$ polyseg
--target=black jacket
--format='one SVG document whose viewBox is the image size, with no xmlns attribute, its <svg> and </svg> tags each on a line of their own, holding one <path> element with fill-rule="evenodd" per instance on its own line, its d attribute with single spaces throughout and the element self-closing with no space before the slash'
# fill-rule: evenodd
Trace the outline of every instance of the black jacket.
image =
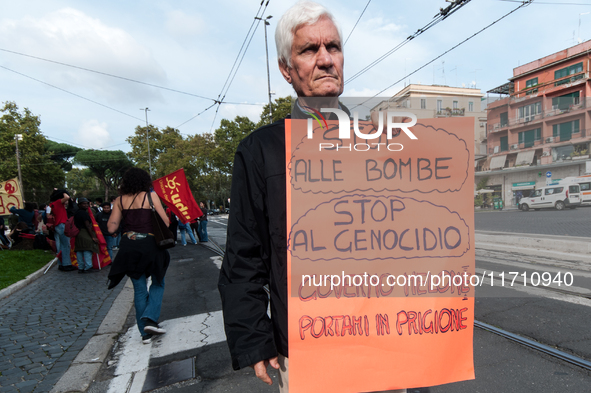
<svg viewBox="0 0 591 393">
<path fill-rule="evenodd" d="M 226 335 L 232 358 L 232 366 L 236 370 L 275 356 L 280 353 L 287 357 L 287 247 L 286 232 L 285 147 L 284 120 L 258 129 L 241 142 L 235 155 L 231 193 L 232 207 L 228 222 L 227 244 L 218 285 L 222 300 Z M 270 288 L 272 321 L 267 314 L 268 296 L 264 288 L 267 284 Z"/>
<path fill-rule="evenodd" d="M 231 193 L 232 207 L 228 222 L 226 250 L 221 269 L 218 285 L 222 300 L 226 336 L 232 359 L 232 366 L 236 370 L 276 356 L 280 353 L 288 358 L 287 307 L 287 248 L 286 203 L 285 138 L 284 119 L 255 131 L 241 142 L 235 155 Z M 267 284 L 270 290 L 271 310 L 272 319 L 267 315 L 268 296 L 264 288 Z M 294 106 L 292 117 L 302 119 L 309 117 Z M 335 120 L 336 116 L 332 113 L 327 119 Z M 350 110 L 341 106 L 348 114 Z"/>
</svg>

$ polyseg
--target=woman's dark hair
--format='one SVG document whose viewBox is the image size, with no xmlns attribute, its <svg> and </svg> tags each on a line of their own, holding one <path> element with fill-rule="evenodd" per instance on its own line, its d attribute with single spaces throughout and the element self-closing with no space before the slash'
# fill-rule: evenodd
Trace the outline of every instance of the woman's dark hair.
<svg viewBox="0 0 591 393">
<path fill-rule="evenodd" d="M 119 191 L 121 195 L 130 195 L 135 194 L 142 191 L 149 192 L 152 187 L 152 181 L 150 176 L 145 170 L 138 168 L 131 168 L 126 171 L 123 177 Z"/>
</svg>

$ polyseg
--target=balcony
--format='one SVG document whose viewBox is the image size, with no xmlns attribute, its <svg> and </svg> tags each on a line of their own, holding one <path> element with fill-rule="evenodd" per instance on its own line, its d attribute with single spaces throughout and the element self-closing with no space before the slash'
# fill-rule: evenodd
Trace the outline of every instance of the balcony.
<svg viewBox="0 0 591 393">
<path fill-rule="evenodd" d="M 591 98 L 577 98 L 575 97 L 571 100 L 564 100 L 552 106 L 552 97 L 543 99 L 542 108 L 549 108 L 534 114 L 529 114 L 522 117 L 509 117 L 507 122 L 488 123 L 487 128 L 488 133 L 503 131 L 508 127 L 521 127 L 536 124 L 550 117 L 561 116 L 566 116 L 580 113 L 591 108 Z M 518 106 L 517 103 L 522 100 L 512 98 L 505 107 L 508 113 L 515 114 Z"/>
</svg>

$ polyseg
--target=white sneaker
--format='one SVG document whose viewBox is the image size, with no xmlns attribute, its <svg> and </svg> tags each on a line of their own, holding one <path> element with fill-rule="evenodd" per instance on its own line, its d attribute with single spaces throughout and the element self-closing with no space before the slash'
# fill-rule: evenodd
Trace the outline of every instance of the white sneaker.
<svg viewBox="0 0 591 393">
<path fill-rule="evenodd" d="M 165 334 L 166 332 L 166 330 L 162 328 L 157 324 L 150 321 L 151 322 L 147 322 L 146 326 L 144 327 L 144 331 L 148 333 L 157 334 Z"/>
</svg>

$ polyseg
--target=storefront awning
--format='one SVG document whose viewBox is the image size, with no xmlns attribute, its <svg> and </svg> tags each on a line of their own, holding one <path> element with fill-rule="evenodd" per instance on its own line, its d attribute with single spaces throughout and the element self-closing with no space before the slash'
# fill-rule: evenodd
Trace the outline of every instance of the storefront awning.
<svg viewBox="0 0 591 393">
<path fill-rule="evenodd" d="M 535 150 L 531 150 L 527 151 L 523 151 L 518 153 L 516 159 L 515 165 L 530 165 L 535 155 Z"/>
<path fill-rule="evenodd" d="M 503 168 L 505 164 L 507 155 L 504 155 L 500 156 L 492 157 L 490 164 L 490 170 L 499 169 Z"/>
</svg>

